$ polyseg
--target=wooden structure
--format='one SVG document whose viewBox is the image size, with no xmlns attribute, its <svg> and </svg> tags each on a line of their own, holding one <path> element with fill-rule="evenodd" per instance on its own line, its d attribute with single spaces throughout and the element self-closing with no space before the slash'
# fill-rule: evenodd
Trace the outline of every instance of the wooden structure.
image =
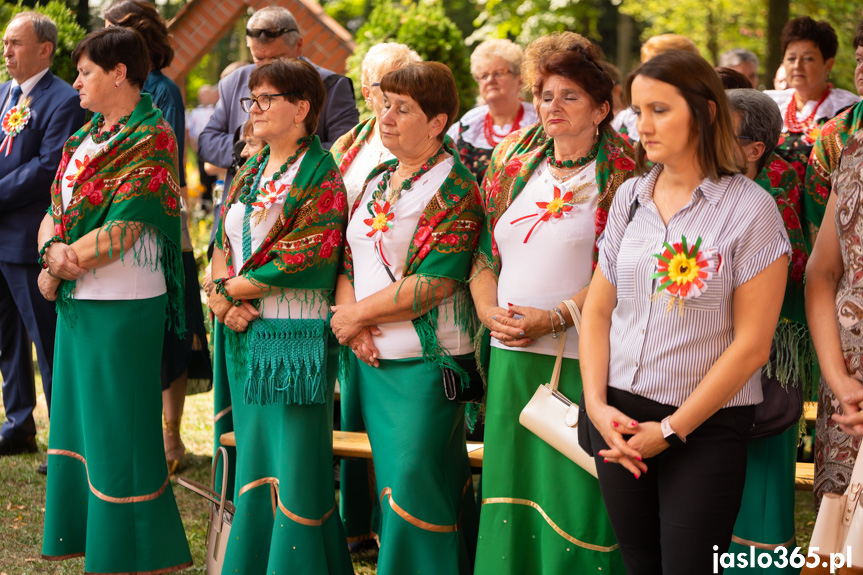
<svg viewBox="0 0 863 575">
<path fill-rule="evenodd" d="M 190 0 L 168 24 L 175 53 L 173 63 L 162 71 L 183 89 L 185 85 L 185 78 L 204 56 L 230 31 L 238 20 L 247 16 L 248 12 L 272 5 L 282 6 L 290 10 L 297 20 L 304 40 L 303 55 L 316 64 L 339 73 L 344 73 L 346 60 L 352 53 L 355 47 L 351 34 L 325 13 L 319 4 L 312 0 Z"/>
</svg>

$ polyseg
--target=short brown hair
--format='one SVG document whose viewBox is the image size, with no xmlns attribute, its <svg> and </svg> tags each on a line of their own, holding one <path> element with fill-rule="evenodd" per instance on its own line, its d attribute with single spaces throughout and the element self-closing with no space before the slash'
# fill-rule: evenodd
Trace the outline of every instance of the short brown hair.
<svg viewBox="0 0 863 575">
<path fill-rule="evenodd" d="M 540 64 L 538 76 L 532 89 L 535 95 L 541 93 L 545 82 L 552 76 L 560 76 L 574 82 L 588 94 L 594 106 L 599 107 L 605 101 L 608 105 L 608 112 L 597 128 L 602 131 L 607 130 L 613 117 L 613 100 L 612 91 L 614 87 L 614 83 L 611 77 L 601 64 L 599 49 L 595 45 L 576 43 L 569 47 L 565 51 L 552 55 Z"/>
<path fill-rule="evenodd" d="M 170 65 L 174 56 L 174 51 L 170 43 L 168 30 L 165 23 L 153 4 L 142 0 L 120 0 L 108 8 L 104 14 L 105 19 L 114 25 L 134 29 L 142 35 L 148 47 L 151 70 L 160 70 Z"/>
<path fill-rule="evenodd" d="M 112 26 L 95 31 L 89 34 L 77 45 L 72 54 L 73 64 L 77 66 L 79 59 L 85 56 L 106 72 L 114 69 L 117 65 L 122 64 L 126 66 L 126 78 L 133 85 L 139 88 L 143 86 L 150 72 L 150 62 L 147 47 L 141 35 L 133 29 L 129 28 Z"/>
<path fill-rule="evenodd" d="M 408 96 L 415 100 L 429 120 L 440 114 L 444 114 L 448 117 L 446 124 L 442 132 L 437 136 L 442 142 L 447 130 L 452 124 L 458 114 L 459 104 L 458 93 L 453 75 L 449 67 L 439 62 L 421 62 L 408 65 L 385 74 L 381 80 L 381 91 Z"/>
<path fill-rule="evenodd" d="M 815 21 L 811 17 L 805 16 L 788 21 L 783 28 L 781 36 L 781 51 L 784 57 L 789 43 L 800 41 L 812 41 L 819 49 L 824 60 L 834 58 L 838 49 L 838 40 L 835 30 L 827 21 Z"/>
<path fill-rule="evenodd" d="M 853 45 L 855 49 L 863 45 L 863 19 L 861 19 L 856 28 L 855 33 L 853 40 Z"/>
<path fill-rule="evenodd" d="M 304 122 L 308 136 L 315 133 L 319 116 L 324 104 L 326 95 L 324 86 L 319 74 L 312 64 L 302 59 L 283 59 L 264 64 L 256 68 L 251 74 L 248 85 L 251 91 L 263 84 L 269 84 L 280 93 L 299 94 L 284 96 L 287 100 L 294 104 L 301 100 L 309 102 L 309 110 Z"/>
<path fill-rule="evenodd" d="M 735 153 L 738 146 L 733 128 L 729 103 L 720 79 L 710 64 L 700 56 L 687 52 L 675 50 L 658 55 L 643 63 L 630 74 L 626 82 L 626 91 L 631 102 L 631 89 L 634 79 L 640 75 L 674 86 L 687 103 L 692 117 L 689 137 L 696 140 L 695 146 L 699 163 L 706 176 L 713 180 L 741 172 Z M 645 150 L 640 141 L 636 148 L 636 169 L 639 174 L 646 173 Z M 714 109 L 709 105 L 712 101 Z"/>
<path fill-rule="evenodd" d="M 578 33 L 567 31 L 562 31 L 542 36 L 529 44 L 525 50 L 521 66 L 521 75 L 526 91 L 532 91 L 538 74 L 541 62 L 557 52 L 561 52 L 574 44 L 590 45 L 591 41 Z"/>
</svg>

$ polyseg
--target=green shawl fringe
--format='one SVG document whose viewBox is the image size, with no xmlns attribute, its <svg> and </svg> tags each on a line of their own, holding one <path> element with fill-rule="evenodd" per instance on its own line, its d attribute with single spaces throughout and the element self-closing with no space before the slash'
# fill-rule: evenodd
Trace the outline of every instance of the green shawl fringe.
<svg viewBox="0 0 863 575">
<path fill-rule="evenodd" d="M 120 229 L 119 247 L 112 242 L 108 251 L 108 257 L 113 259 L 116 249 L 120 250 L 120 260 L 125 262 L 128 252 L 123 247 L 128 232 L 149 233 L 154 241 L 154 247 L 147 242 L 134 242 L 130 252 L 134 265 L 153 271 L 161 269 L 165 280 L 168 297 L 166 307 L 166 325 L 181 338 L 185 336 L 185 297 L 170 297 L 176 294 L 183 294 L 185 277 L 180 246 L 172 241 L 157 227 L 139 222 L 118 221 L 116 220 L 107 222 L 97 230 L 96 243 L 96 258 L 99 259 L 99 236 L 103 233 L 111 234 L 114 228 Z M 76 318 L 74 307 L 70 305 L 77 282 L 63 280 L 60 286 L 56 303 L 57 312 L 70 327 L 74 326 Z"/>
<path fill-rule="evenodd" d="M 250 405 L 308 405 L 326 403 L 326 368 L 327 322 L 322 319 L 260 319 L 251 323 L 247 331 L 242 333 L 226 330 L 226 348 L 235 366 L 235 376 L 244 380 L 244 403 Z"/>
<path fill-rule="evenodd" d="M 442 369 L 450 368 L 459 375 L 462 391 L 469 386 L 469 374 L 452 357 L 448 350 L 443 347 L 437 337 L 437 328 L 440 312 L 440 305 L 435 305 L 437 289 L 445 289 L 442 281 L 449 278 L 418 274 L 414 292 L 413 309 L 419 316 L 412 321 L 421 344 L 424 362 Z M 454 323 L 464 333 L 473 339 L 480 325 L 472 299 L 465 284 L 459 281 L 453 296 Z M 478 404 L 467 404 L 465 416 L 470 430 L 474 429 L 479 409 Z M 396 300 L 403 284 L 403 281 L 396 293 Z"/>
<path fill-rule="evenodd" d="M 775 367 L 771 361 L 764 366 L 764 372 L 769 378 L 775 376 L 783 387 L 802 385 L 804 397 L 810 397 L 813 384 L 812 378 L 815 354 L 811 336 L 807 326 L 797 322 L 790 321 L 781 317 L 773 337 L 776 351 Z"/>
</svg>

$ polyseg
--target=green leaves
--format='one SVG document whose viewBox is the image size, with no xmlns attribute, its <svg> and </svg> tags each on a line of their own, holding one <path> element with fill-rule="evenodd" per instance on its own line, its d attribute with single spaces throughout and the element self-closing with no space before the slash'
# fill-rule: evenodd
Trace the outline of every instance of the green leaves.
<svg viewBox="0 0 863 575">
<path fill-rule="evenodd" d="M 397 42 L 405 44 L 415 50 L 424 60 L 446 63 L 453 72 L 459 92 L 460 104 L 459 116 L 475 105 L 476 83 L 470 73 L 469 57 L 470 53 L 462 33 L 453 21 L 446 15 L 442 3 L 434 1 L 411 2 L 388 0 L 377 0 L 366 23 L 359 29 L 356 36 L 357 48 L 348 61 L 348 75 L 353 81 L 361 109 L 361 118 L 372 112 L 366 108 L 361 92 L 361 63 L 369 48 L 383 42 Z"/>
</svg>

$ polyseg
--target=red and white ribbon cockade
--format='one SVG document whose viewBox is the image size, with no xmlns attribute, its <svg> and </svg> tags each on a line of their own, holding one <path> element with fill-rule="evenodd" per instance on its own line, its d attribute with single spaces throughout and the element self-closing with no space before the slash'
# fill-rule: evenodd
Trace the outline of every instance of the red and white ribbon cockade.
<svg viewBox="0 0 863 575">
<path fill-rule="evenodd" d="M 6 136 L 0 144 L 0 151 L 5 151 L 5 157 L 10 154 L 13 139 L 22 131 L 27 124 L 31 116 L 29 107 L 25 104 L 19 104 L 10 108 L 4 116 L 2 120 L 2 129 Z"/>
<path fill-rule="evenodd" d="M 532 233 L 542 222 L 546 222 L 555 219 L 560 219 L 570 212 L 576 204 L 582 203 L 589 198 L 589 193 L 575 198 L 575 193 L 590 185 L 589 182 L 577 187 L 576 189 L 562 193 L 560 187 L 554 186 L 553 199 L 548 202 L 535 202 L 538 209 L 536 213 L 521 217 L 512 221 L 510 225 L 515 225 L 521 222 L 534 218 L 538 218 L 528 232 L 523 243 L 527 243 Z"/>
<path fill-rule="evenodd" d="M 393 207 L 389 202 L 382 199 L 378 199 L 371 204 L 373 218 L 363 219 L 364 223 L 370 227 L 367 237 L 372 238 L 384 262 L 387 266 L 391 265 L 386 259 L 383 249 L 382 241 L 387 231 L 392 229 L 394 216 Z"/>
</svg>

